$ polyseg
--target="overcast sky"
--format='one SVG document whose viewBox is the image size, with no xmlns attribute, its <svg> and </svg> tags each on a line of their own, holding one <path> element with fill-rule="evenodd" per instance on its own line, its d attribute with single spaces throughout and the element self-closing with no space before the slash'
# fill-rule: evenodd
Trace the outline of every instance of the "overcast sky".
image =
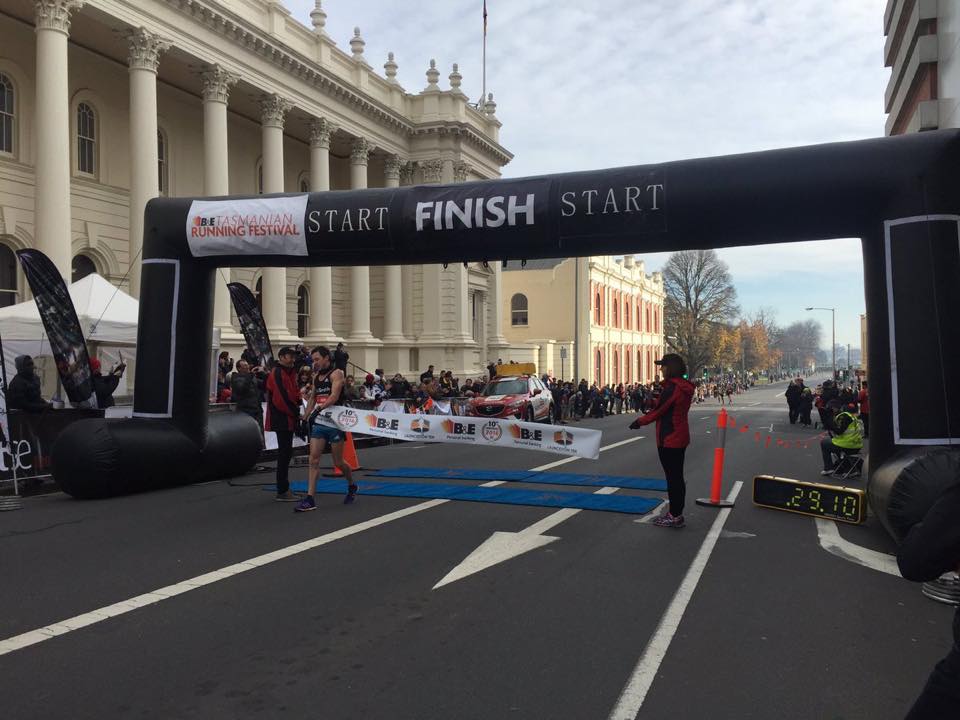
<svg viewBox="0 0 960 720">
<path fill-rule="evenodd" d="M 882 64 L 884 0 L 603 0 L 488 0 L 487 87 L 498 104 L 502 142 L 516 157 L 502 170 L 507 177 L 630 165 L 879 136 L 884 129 L 883 94 L 889 72 Z M 459 62 L 464 91 L 474 101 L 481 92 L 482 0 L 420 0 L 415 4 L 386 0 L 324 0 L 328 32 L 347 53 L 354 26 L 361 27 L 367 61 L 381 73 L 388 51 L 394 51 L 399 67 L 398 79 L 408 92 L 419 92 L 426 84 L 425 72 L 431 58 L 436 58 L 444 88 L 453 62 Z M 804 306 L 837 306 L 837 341 L 859 346 L 859 313 L 864 312 L 862 265 L 858 239 L 720 250 L 730 268 L 746 313 L 762 305 L 776 307 L 780 324 L 807 317 Z M 309 26 L 313 0 L 284 0 L 297 18 Z M 645 256 L 648 271 L 661 266 L 665 254 Z M 829 314 L 819 314 L 824 322 L 824 347 L 829 347 Z"/>
</svg>

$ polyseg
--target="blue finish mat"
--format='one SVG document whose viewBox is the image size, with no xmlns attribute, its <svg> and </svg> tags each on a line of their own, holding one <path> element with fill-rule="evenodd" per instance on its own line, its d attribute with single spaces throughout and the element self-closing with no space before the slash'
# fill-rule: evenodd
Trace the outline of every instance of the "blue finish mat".
<svg viewBox="0 0 960 720">
<path fill-rule="evenodd" d="M 458 479 L 484 481 L 509 481 L 539 484 L 571 485 L 593 487 L 615 487 L 629 489 L 667 491 L 666 481 L 662 479 L 625 476 L 597 475 L 516 470 L 510 471 L 434 468 L 426 467 L 398 467 L 366 473 L 366 477 L 412 478 L 435 479 Z"/>
<path fill-rule="evenodd" d="M 380 496 L 437 499 L 504 504 L 578 509 L 637 514 L 645 514 L 659 505 L 661 500 L 634 496 L 600 495 L 590 493 L 568 492 L 539 492 L 534 490 L 499 487 L 483 487 L 426 483 L 401 483 L 360 480 L 359 500 L 364 496 Z M 318 480 L 317 493 L 345 495 L 345 483 L 342 479 L 334 480 Z M 306 491 L 306 482 L 291 482 L 291 488 L 296 491 Z M 264 488 L 275 492 L 276 487 Z"/>
</svg>

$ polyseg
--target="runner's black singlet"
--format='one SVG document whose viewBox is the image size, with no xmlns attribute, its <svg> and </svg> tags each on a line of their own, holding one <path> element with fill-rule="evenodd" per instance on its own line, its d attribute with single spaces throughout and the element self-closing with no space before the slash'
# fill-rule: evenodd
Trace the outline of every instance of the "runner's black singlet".
<svg viewBox="0 0 960 720">
<path fill-rule="evenodd" d="M 314 383 L 315 387 L 314 394 L 317 399 L 328 397 L 332 394 L 332 386 L 331 375 L 337 368 L 329 368 L 325 376 L 322 379 L 318 373 Z"/>
</svg>

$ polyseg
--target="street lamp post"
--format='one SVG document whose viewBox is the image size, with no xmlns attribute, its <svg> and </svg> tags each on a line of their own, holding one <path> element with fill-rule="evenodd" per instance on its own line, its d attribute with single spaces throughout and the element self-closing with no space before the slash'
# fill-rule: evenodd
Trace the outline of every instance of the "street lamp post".
<svg viewBox="0 0 960 720">
<path fill-rule="evenodd" d="M 806 307 L 807 311 L 817 310 L 830 311 L 832 315 L 832 345 L 831 343 L 832 351 L 832 375 L 834 382 L 837 378 L 836 369 L 836 354 L 835 331 L 835 308 L 817 307 Z"/>
</svg>

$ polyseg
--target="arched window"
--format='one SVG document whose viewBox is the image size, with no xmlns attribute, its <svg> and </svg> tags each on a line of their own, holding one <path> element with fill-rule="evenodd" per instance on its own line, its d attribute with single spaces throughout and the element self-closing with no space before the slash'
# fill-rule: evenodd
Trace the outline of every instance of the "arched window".
<svg viewBox="0 0 960 720">
<path fill-rule="evenodd" d="M 602 352 L 598 349 L 595 354 L 595 370 L 594 379 L 597 385 L 600 385 L 602 381 Z"/>
<path fill-rule="evenodd" d="M 169 149 L 167 141 L 163 131 L 158 129 L 157 136 L 158 177 L 158 191 L 160 196 L 167 196 L 169 188 L 169 159 L 168 155 Z"/>
<path fill-rule="evenodd" d="M 612 304 L 612 327 L 618 327 L 618 302 L 614 297 Z"/>
<path fill-rule="evenodd" d="M 95 175 L 97 170 L 96 158 L 97 154 L 97 122 L 96 115 L 91 105 L 81 102 L 77 108 L 77 168 L 78 172 L 89 175 Z"/>
<path fill-rule="evenodd" d="M 653 332 L 660 332 L 659 319 L 659 311 L 656 309 L 654 309 Z"/>
<path fill-rule="evenodd" d="M 631 326 L 631 317 L 630 306 L 629 301 L 625 298 L 623 306 L 623 316 L 624 320 L 625 328 L 629 330 Z"/>
<path fill-rule="evenodd" d="M 254 293 L 256 300 L 258 308 L 262 313 L 263 302 L 262 299 L 262 276 L 256 280 Z"/>
<path fill-rule="evenodd" d="M 12 249 L 5 245 L 0 244 L 0 307 L 5 307 L 13 305 L 17 303 L 19 298 L 18 289 L 17 267 L 18 265 L 16 257 Z"/>
<path fill-rule="evenodd" d="M 0 153 L 13 155 L 15 151 L 15 122 L 16 118 L 15 107 L 15 91 L 12 79 L 7 75 L 0 73 Z"/>
<path fill-rule="evenodd" d="M 639 382 L 643 382 L 646 377 L 645 369 L 643 363 L 643 359 L 642 350 L 638 349 L 636 353 L 637 357 L 638 379 Z"/>
<path fill-rule="evenodd" d="M 297 293 L 297 320 L 298 336 L 302 338 L 306 337 L 308 332 L 309 316 L 309 290 L 305 285 L 301 284 L 298 288 Z"/>
<path fill-rule="evenodd" d="M 597 292 L 595 298 L 595 325 L 602 325 L 601 304 L 601 296 L 599 292 Z"/>
<path fill-rule="evenodd" d="M 619 355 L 618 351 L 614 350 L 613 355 L 612 382 L 616 383 L 619 382 Z"/>
<path fill-rule="evenodd" d="M 263 194 L 264 190 L 264 184 L 263 171 L 262 158 L 258 160 L 256 166 L 256 192 L 259 194 Z"/>
<path fill-rule="evenodd" d="M 83 254 L 79 254 L 73 258 L 71 270 L 71 282 L 75 282 L 97 271 L 95 264 L 91 258 Z"/>
<path fill-rule="evenodd" d="M 646 332 L 652 332 L 651 315 L 651 310 L 649 306 L 647 306 L 646 311 Z"/>
<path fill-rule="evenodd" d="M 511 297 L 511 326 L 528 326 L 528 301 L 526 295 L 517 293 Z"/>
</svg>

